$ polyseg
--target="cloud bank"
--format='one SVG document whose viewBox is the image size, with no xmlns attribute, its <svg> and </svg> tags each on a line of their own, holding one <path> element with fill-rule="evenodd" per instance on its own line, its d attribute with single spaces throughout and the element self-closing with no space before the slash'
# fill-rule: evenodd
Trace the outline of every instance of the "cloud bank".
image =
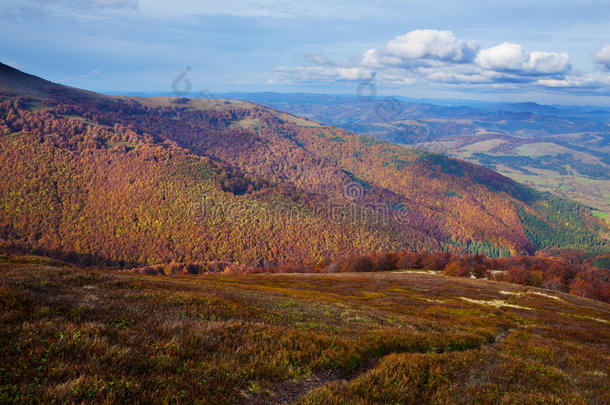
<svg viewBox="0 0 610 405">
<path fill-rule="evenodd" d="M 478 46 L 472 41 L 467 42 L 457 39 L 452 31 L 428 30 L 413 30 L 405 35 L 400 35 L 390 41 L 382 49 L 370 49 L 364 53 L 364 63 L 374 67 L 384 64 L 408 66 L 418 62 L 424 64 L 433 61 L 442 61 L 458 63 L 470 62 L 476 53 Z"/>
<path fill-rule="evenodd" d="M 416 84 L 451 87 L 464 87 L 499 90 L 520 88 L 587 92 L 597 94 L 610 93 L 610 75 L 575 72 L 570 62 L 570 55 L 566 52 L 553 52 L 524 49 L 520 44 L 507 42 L 483 49 L 475 41 L 460 39 L 452 31 L 423 29 L 399 35 L 379 47 L 365 50 L 357 64 L 332 64 L 324 56 L 324 66 L 315 64 L 311 66 L 283 67 L 275 70 L 275 81 L 306 81 L 361 80 L 373 77 L 392 85 L 411 85 Z M 605 69 L 610 70 L 610 44 L 599 50 L 593 60 Z"/>
<path fill-rule="evenodd" d="M 565 53 L 541 52 L 537 51 L 535 52 L 527 53 L 522 49 L 521 45 L 505 42 L 505 43 L 480 51 L 475 60 L 476 64 L 484 69 L 501 72 L 510 72 L 523 75 L 547 75 L 567 73 L 571 68 L 569 61 L 569 54 Z"/>
</svg>

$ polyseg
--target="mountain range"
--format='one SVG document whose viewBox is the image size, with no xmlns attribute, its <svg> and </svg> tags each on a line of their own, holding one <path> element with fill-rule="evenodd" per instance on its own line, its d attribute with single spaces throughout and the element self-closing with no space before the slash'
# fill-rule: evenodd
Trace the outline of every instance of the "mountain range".
<svg viewBox="0 0 610 405">
<path fill-rule="evenodd" d="M 421 149 L 397 145 L 390 135 L 371 137 L 247 101 L 169 97 L 111 96 L 65 87 L 0 64 L 0 248 L 43 253 L 86 264 L 128 265 L 165 262 L 214 261 L 260 266 L 288 263 L 314 263 L 338 256 L 394 250 L 450 250 L 487 253 L 492 256 L 534 253 L 542 248 L 607 248 L 608 226 L 585 205 L 530 188 L 485 167 Z"/>
<path fill-rule="evenodd" d="M 256 102 L 304 117 L 395 143 L 438 152 L 486 166 L 513 179 L 538 189 L 573 199 L 593 208 L 600 218 L 610 218 L 610 108 L 595 106 L 552 106 L 533 103 L 491 103 L 462 100 L 422 100 L 400 97 L 382 97 L 355 89 L 354 95 L 344 95 L 261 93 L 232 93 L 217 95 L 219 97 Z"/>
</svg>

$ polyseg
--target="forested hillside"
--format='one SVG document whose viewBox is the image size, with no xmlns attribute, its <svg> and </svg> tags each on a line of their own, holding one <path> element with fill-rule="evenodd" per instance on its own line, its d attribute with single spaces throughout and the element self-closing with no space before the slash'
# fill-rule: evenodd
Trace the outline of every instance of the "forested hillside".
<svg viewBox="0 0 610 405">
<path fill-rule="evenodd" d="M 228 93 L 221 96 L 232 99 L 250 101 L 379 139 L 431 151 L 440 151 L 450 156 L 482 165 L 521 183 L 571 199 L 598 210 L 598 216 L 607 217 L 610 213 L 610 110 L 606 107 L 580 106 L 550 106 L 533 103 L 489 103 L 460 100 L 421 100 L 360 94 L 335 96 L 319 94 L 261 93 Z"/>
<path fill-rule="evenodd" d="M 244 102 L 195 100 L 176 98 L 142 98 L 108 97 L 56 85 L 1 65 L 0 77 L 0 237 L 3 248 L 50 254 L 82 263 L 139 264 L 179 261 L 218 261 L 255 265 L 309 262 L 357 253 L 408 250 L 433 250 L 482 251 L 495 256 L 513 253 L 532 253 L 539 248 L 603 246 L 605 242 L 598 236 L 605 226 L 583 206 L 534 191 L 488 169 L 434 154 L 418 152 Z"/>
</svg>

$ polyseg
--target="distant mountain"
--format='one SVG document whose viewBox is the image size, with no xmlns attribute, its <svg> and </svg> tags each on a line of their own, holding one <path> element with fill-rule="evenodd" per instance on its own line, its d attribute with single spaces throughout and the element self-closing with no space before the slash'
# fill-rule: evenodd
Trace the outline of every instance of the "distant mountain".
<svg viewBox="0 0 610 405">
<path fill-rule="evenodd" d="M 46 253 L 85 263 L 127 264 L 178 261 L 229 261 L 250 264 L 310 262 L 353 253 L 398 250 L 448 249 L 492 254 L 532 253 L 541 248 L 603 246 L 606 242 L 598 236 L 607 228 L 582 205 L 533 190 L 488 169 L 437 154 L 410 149 L 301 118 L 271 108 L 241 101 L 155 97 L 149 98 L 106 96 L 54 84 L 2 65 L 0 77 L 0 247 Z"/>
<path fill-rule="evenodd" d="M 425 101 L 396 97 L 366 97 L 305 94 L 254 93 L 227 93 L 221 97 L 239 100 L 246 100 L 276 108 L 304 117 L 391 142 L 444 153 L 451 156 L 481 164 L 516 180 L 553 193 L 575 199 L 600 211 L 600 215 L 610 216 L 610 108 L 590 106 L 548 106 L 535 103 L 491 103 L 447 100 Z"/>
</svg>

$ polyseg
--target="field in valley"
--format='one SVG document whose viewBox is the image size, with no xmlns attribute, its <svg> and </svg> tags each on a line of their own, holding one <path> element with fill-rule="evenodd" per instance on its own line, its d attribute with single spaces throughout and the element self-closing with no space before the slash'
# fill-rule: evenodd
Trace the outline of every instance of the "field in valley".
<svg viewBox="0 0 610 405">
<path fill-rule="evenodd" d="M 610 403 L 609 377 L 610 306 L 604 303 L 535 288 L 490 281 L 455 278 L 421 272 L 338 274 L 280 274 L 198 276 L 146 276 L 73 267 L 44 259 L 6 259 L 0 265 L 0 402 L 94 402 L 283 403 L 319 404 L 346 403 Z"/>
</svg>

